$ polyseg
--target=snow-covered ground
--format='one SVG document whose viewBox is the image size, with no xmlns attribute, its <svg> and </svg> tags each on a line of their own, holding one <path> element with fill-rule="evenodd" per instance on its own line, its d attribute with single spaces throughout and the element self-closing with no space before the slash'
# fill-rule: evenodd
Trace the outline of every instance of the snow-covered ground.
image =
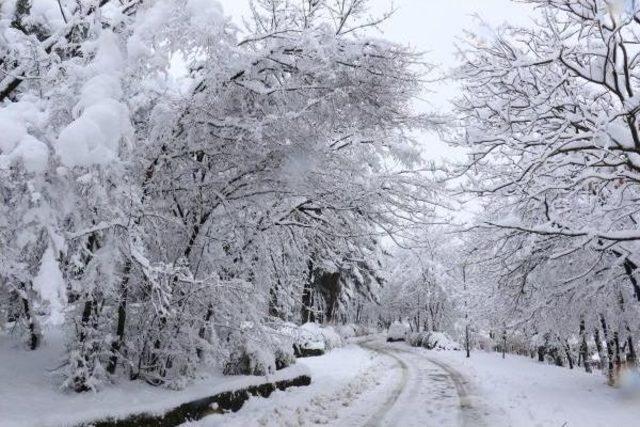
<svg viewBox="0 0 640 427">
<path fill-rule="evenodd" d="M 288 377 L 298 373 L 311 373 L 312 385 L 274 392 L 269 398 L 252 397 L 237 413 L 217 414 L 184 425 L 191 427 L 229 426 L 233 427 L 329 425 L 338 426 L 431 426 L 575 426 L 589 427 L 619 425 L 634 426 L 640 418 L 640 397 L 631 395 L 626 390 L 608 388 L 604 376 L 542 364 L 527 358 L 509 355 L 504 359 L 497 353 L 473 352 L 471 359 L 466 359 L 463 352 L 429 350 L 411 347 L 404 343 L 386 343 L 384 336 L 355 340 L 322 356 L 300 359 L 295 367 L 277 374 Z M 264 377 L 211 377 L 198 382 L 183 391 L 174 392 L 134 382 L 128 382 L 94 393 L 77 394 L 60 392 L 48 371 L 55 367 L 51 364 L 60 348 L 51 342 L 38 352 L 26 352 L 6 337 L 0 337 L 0 413 L 2 426 L 53 426 L 70 425 L 97 417 L 116 416 L 143 411 L 160 412 L 170 406 L 225 390 L 263 381 Z"/>
<path fill-rule="evenodd" d="M 296 426 L 317 424 L 339 426 L 418 426 L 512 426 L 516 427 L 565 426 L 592 427 L 618 425 L 636 425 L 640 415 L 640 401 L 621 390 L 608 387 L 601 375 L 542 364 L 528 358 L 509 355 L 504 360 L 496 353 L 473 352 L 471 359 L 465 359 L 462 351 L 434 351 L 410 347 L 404 343 L 384 343 L 384 336 L 362 342 L 363 348 L 353 344 L 325 355 L 300 361 L 311 371 L 313 382 L 311 386 L 274 393 L 270 399 L 253 398 L 237 413 L 211 416 L 187 425 L 191 427 L 232 426 Z"/>
<path fill-rule="evenodd" d="M 439 352 L 420 349 L 412 349 L 424 356 L 446 363 L 454 367 L 466 377 L 473 392 L 474 403 L 481 406 L 484 411 L 488 411 L 487 420 L 490 425 L 502 426 L 533 427 L 543 426 L 588 427 L 623 425 L 638 425 L 640 418 L 640 396 L 629 394 L 626 390 L 612 388 L 606 385 L 606 379 L 600 374 L 588 374 L 579 369 L 570 370 L 566 368 L 543 364 L 525 357 L 509 355 L 504 359 L 498 353 L 472 352 L 470 359 L 466 359 L 463 352 Z"/>
<path fill-rule="evenodd" d="M 134 382 L 126 381 L 95 393 L 91 392 L 81 393 L 65 392 L 59 389 L 59 379 L 54 378 L 57 361 L 62 360 L 62 340 L 51 332 L 42 348 L 32 352 L 24 350 L 16 340 L 0 334 L 0 427 L 46 427 L 71 426 L 79 423 L 106 417 L 121 417 L 131 414 L 144 412 L 153 413 L 161 413 L 182 403 L 223 392 L 269 381 L 292 378 L 309 372 L 304 365 L 298 364 L 277 372 L 267 378 L 259 376 L 222 376 L 222 374 L 210 374 L 179 392 L 158 387 L 154 387 L 138 381 Z"/>
<path fill-rule="evenodd" d="M 235 427 L 268 426 L 333 425 L 339 426 L 364 425 L 369 422 L 377 406 L 383 405 L 386 398 L 396 385 L 401 373 L 400 369 L 391 359 L 362 348 L 353 343 L 322 356 L 299 359 L 298 364 L 306 366 L 311 373 L 313 383 L 309 386 L 275 392 L 267 399 L 253 396 L 239 412 L 220 415 L 212 415 L 199 421 L 185 424 L 191 427 L 210 427 L 214 426 Z"/>
</svg>

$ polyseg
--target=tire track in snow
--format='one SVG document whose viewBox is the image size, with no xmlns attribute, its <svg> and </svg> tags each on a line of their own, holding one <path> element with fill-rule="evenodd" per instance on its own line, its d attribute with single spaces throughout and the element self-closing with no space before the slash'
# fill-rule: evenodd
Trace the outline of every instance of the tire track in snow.
<svg viewBox="0 0 640 427">
<path fill-rule="evenodd" d="M 402 370 L 402 378 L 387 400 L 369 420 L 365 425 L 368 427 L 381 425 L 387 416 L 392 412 L 398 412 L 400 408 L 396 408 L 399 399 L 404 393 L 408 399 L 415 398 L 415 394 L 422 389 L 428 389 L 435 380 L 439 382 L 448 379 L 454 386 L 458 401 L 458 418 L 460 426 L 480 426 L 485 425 L 480 414 L 472 404 L 468 388 L 468 383 L 462 374 L 449 365 L 441 361 L 410 350 L 393 347 L 380 343 L 376 344 L 372 341 L 366 341 L 359 344 L 364 348 L 384 355 L 394 359 Z M 417 362 L 411 363 L 413 370 L 417 372 L 418 376 L 413 382 L 411 390 L 407 390 L 409 371 L 407 359 L 420 358 Z M 445 374 L 438 374 L 428 371 L 428 366 L 419 366 L 426 362 Z M 447 397 L 439 393 L 433 396 L 435 402 Z M 404 354 L 410 357 L 404 359 L 397 354 Z M 429 405 L 430 401 L 424 401 L 423 405 Z M 423 378 L 425 371 L 428 378 Z M 431 391 L 437 392 L 437 388 Z"/>
<path fill-rule="evenodd" d="M 379 425 L 379 423 L 389 411 L 393 408 L 401 394 L 406 387 L 408 379 L 408 367 L 404 361 L 389 351 L 368 345 L 369 342 L 364 342 L 359 345 L 367 349 L 387 356 L 395 360 L 398 364 L 401 370 L 401 379 L 390 395 L 381 407 L 373 414 L 365 425 L 365 427 L 373 427 Z"/>
</svg>

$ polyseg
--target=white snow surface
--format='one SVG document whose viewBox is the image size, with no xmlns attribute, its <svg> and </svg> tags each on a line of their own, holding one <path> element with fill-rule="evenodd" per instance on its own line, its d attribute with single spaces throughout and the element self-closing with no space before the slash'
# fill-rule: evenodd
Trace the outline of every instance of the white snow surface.
<svg viewBox="0 0 640 427">
<path fill-rule="evenodd" d="M 300 426 L 321 424 L 338 426 L 367 425 L 401 385 L 402 391 L 395 404 L 377 420 L 387 426 L 400 419 L 418 425 L 456 425 L 460 418 L 457 414 L 457 393 L 450 376 L 437 363 L 451 367 L 463 377 L 470 405 L 479 425 L 528 427 L 549 426 L 586 426 L 635 425 L 640 413 L 639 376 L 630 374 L 621 389 L 607 387 L 604 376 L 539 363 L 529 358 L 509 355 L 504 360 L 499 353 L 473 352 L 471 359 L 466 359 L 463 352 L 429 350 L 411 347 L 404 343 L 385 343 L 381 334 L 373 341 L 369 338 L 359 338 L 322 356 L 300 359 L 295 366 L 277 373 L 269 379 L 289 378 L 305 373 L 312 376 L 312 385 L 273 392 L 270 398 L 252 397 L 238 413 L 216 414 L 185 426 Z M 145 412 L 158 413 L 183 402 L 264 381 L 265 377 L 224 377 L 214 374 L 200 380 L 183 391 L 174 391 L 148 386 L 139 382 L 125 382 L 97 393 L 60 393 L 51 372 L 62 351 L 60 338 L 46 329 L 48 339 L 43 348 L 34 352 L 24 351 L 16 340 L 0 335 L 0 412 L 3 426 L 53 426 L 68 425 L 108 416 L 121 417 L 131 413 Z M 379 353 L 360 347 L 355 341 L 383 349 Z"/>
<path fill-rule="evenodd" d="M 284 391 L 276 391 L 268 398 L 252 397 L 237 413 L 219 414 L 211 415 L 199 421 L 183 424 L 189 427 L 213 427 L 218 426 L 233 427 L 329 425 L 340 426 L 363 425 L 369 420 L 375 406 L 382 403 L 389 389 L 393 384 L 398 374 L 391 361 L 379 355 L 374 354 L 354 344 L 336 349 L 322 356 L 299 359 L 298 364 L 306 366 L 311 373 L 312 381 L 311 386 L 290 388 Z"/>
<path fill-rule="evenodd" d="M 188 427 L 243 426 L 301 426 L 322 424 L 335 426 L 384 425 L 449 426 L 462 425 L 527 427 L 554 426 L 570 426 L 593 427 L 619 425 L 636 425 L 640 412 L 639 397 L 624 390 L 607 387 L 603 376 L 539 363 L 529 358 L 509 355 L 503 360 L 498 353 L 473 352 L 471 359 L 465 359 L 463 351 L 435 351 L 411 347 L 404 343 L 383 343 L 384 337 L 380 336 L 372 342 L 370 338 L 359 340 L 385 350 L 388 355 L 374 353 L 352 344 L 319 357 L 305 359 L 299 362 L 308 366 L 313 378 L 311 386 L 274 393 L 270 399 L 251 398 L 239 412 L 220 415 L 213 415 L 197 422 L 185 423 Z M 450 367 L 462 376 L 467 395 L 464 402 L 472 407 L 465 421 L 459 415 L 457 392 L 450 375 L 436 363 Z M 407 382 L 393 407 L 376 419 L 372 419 L 402 381 Z M 405 364 L 405 372 L 399 368 L 399 359 Z"/>
<path fill-rule="evenodd" d="M 544 426 L 589 427 L 601 427 L 617 425 L 636 425 L 640 415 L 640 401 L 638 397 L 623 390 L 607 387 L 605 377 L 599 373 L 588 374 L 578 368 L 573 370 L 541 363 L 529 358 L 507 354 L 504 360 L 499 353 L 478 351 L 472 353 L 470 359 L 465 359 L 465 352 L 443 351 L 431 351 L 424 349 L 413 350 L 454 367 L 467 378 L 477 400 L 474 402 L 487 411 L 486 424 L 493 426 L 536 427 Z"/>
</svg>

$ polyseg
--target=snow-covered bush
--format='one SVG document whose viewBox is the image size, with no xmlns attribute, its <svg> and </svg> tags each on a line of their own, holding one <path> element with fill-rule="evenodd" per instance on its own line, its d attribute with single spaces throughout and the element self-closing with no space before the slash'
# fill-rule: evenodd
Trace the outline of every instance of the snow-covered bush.
<svg viewBox="0 0 640 427">
<path fill-rule="evenodd" d="M 231 352 L 229 360 L 225 363 L 223 371 L 224 375 L 265 375 L 273 373 L 276 369 L 276 360 L 273 352 L 269 349 L 265 349 L 256 343 L 248 341 L 242 346 L 236 349 Z"/>
<path fill-rule="evenodd" d="M 390 325 L 387 334 L 387 341 L 391 342 L 396 341 L 404 341 L 409 331 L 409 327 L 405 324 L 400 322 L 395 322 Z"/>
<path fill-rule="evenodd" d="M 284 335 L 273 329 L 270 334 L 271 341 L 275 359 L 275 366 L 277 370 L 285 368 L 295 363 L 296 359 L 293 346 L 294 342 L 290 336 Z"/>
<path fill-rule="evenodd" d="M 424 341 L 425 343 L 428 338 L 428 332 L 412 332 L 408 334 L 407 335 L 406 340 L 409 345 L 416 347 L 422 347 Z"/>
<path fill-rule="evenodd" d="M 427 334 L 426 339 L 422 341 L 422 346 L 428 349 L 439 350 L 454 350 L 458 351 L 461 350 L 461 346 L 447 335 L 446 333 L 440 332 L 431 332 Z"/>
<path fill-rule="evenodd" d="M 431 350 L 460 350 L 461 346 L 446 334 L 441 332 L 433 332 L 423 331 L 425 332 L 408 333 L 406 340 L 411 346 L 418 347 L 423 347 Z"/>
</svg>

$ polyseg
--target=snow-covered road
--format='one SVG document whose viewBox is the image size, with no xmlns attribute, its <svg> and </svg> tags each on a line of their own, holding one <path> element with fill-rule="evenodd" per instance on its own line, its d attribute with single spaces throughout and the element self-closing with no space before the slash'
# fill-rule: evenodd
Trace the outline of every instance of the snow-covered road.
<svg viewBox="0 0 640 427">
<path fill-rule="evenodd" d="M 211 416 L 190 425 L 207 426 L 289 426 L 312 425 L 357 426 L 478 426 L 483 424 L 480 413 L 470 400 L 468 382 L 461 374 L 442 361 L 436 360 L 402 343 L 394 344 L 384 342 L 383 337 L 376 337 L 332 352 L 325 356 L 306 359 L 300 362 L 308 366 L 314 379 L 311 386 L 274 393 L 270 399 L 253 398 L 237 413 Z"/>
<path fill-rule="evenodd" d="M 462 374 L 444 362 L 429 357 L 415 351 L 403 344 L 394 344 L 382 343 L 378 339 L 361 343 L 365 348 L 382 354 L 395 360 L 402 373 L 397 385 L 384 404 L 373 414 L 366 426 L 427 426 L 431 425 L 446 426 L 474 426 L 483 425 L 481 413 L 472 403 L 469 391 L 469 384 Z"/>
</svg>

